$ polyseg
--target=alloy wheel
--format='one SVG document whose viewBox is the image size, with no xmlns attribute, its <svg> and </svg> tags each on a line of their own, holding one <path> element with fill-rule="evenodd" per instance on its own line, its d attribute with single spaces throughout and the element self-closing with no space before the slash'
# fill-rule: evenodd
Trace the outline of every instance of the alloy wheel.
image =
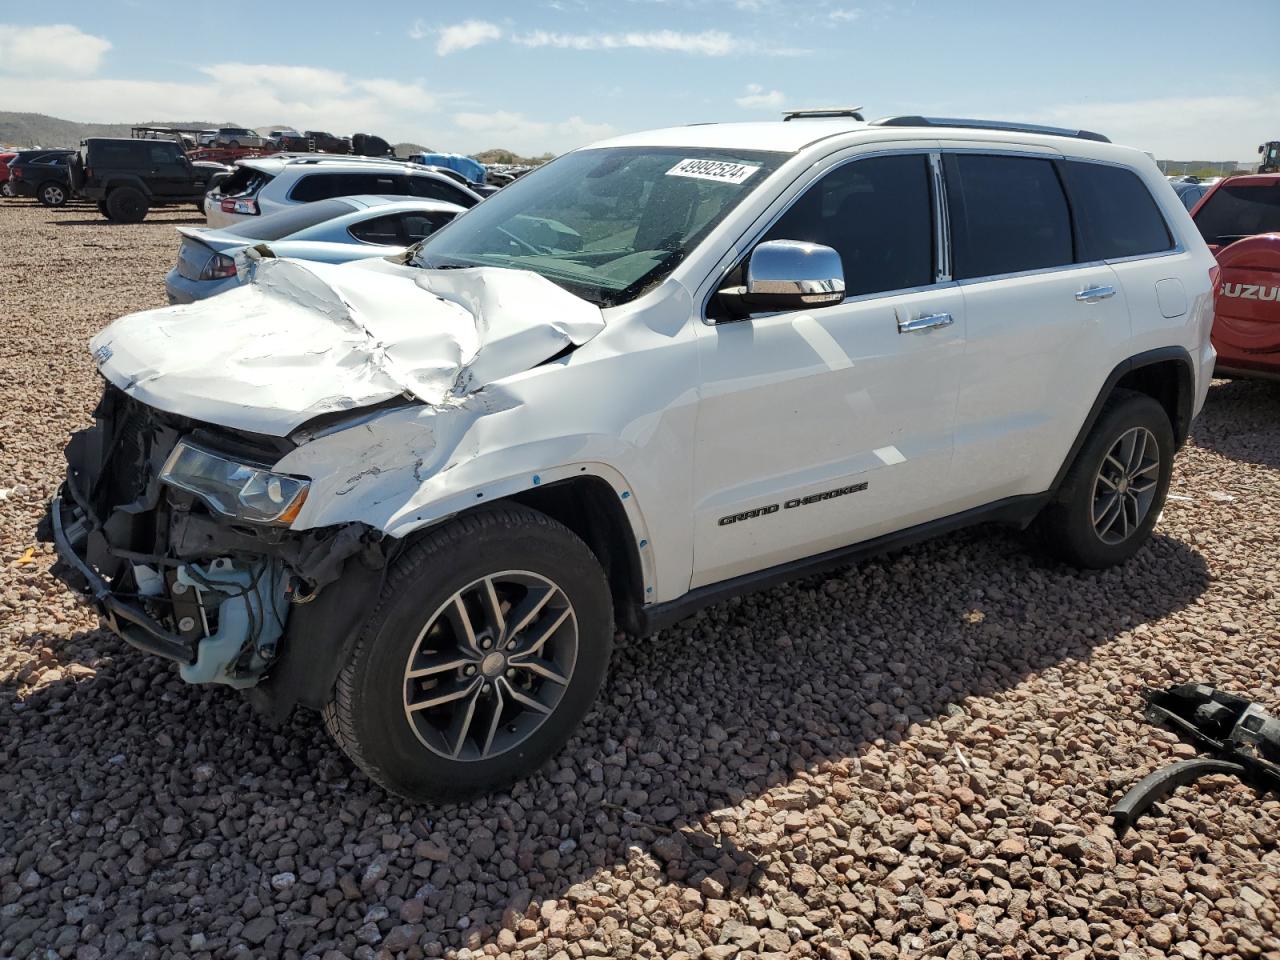
<svg viewBox="0 0 1280 960">
<path fill-rule="evenodd" d="M 1146 427 L 1133 427 L 1121 434 L 1105 456 L 1094 481 L 1091 518 L 1095 532 L 1103 542 L 1112 545 L 1121 543 L 1134 533 L 1145 521 L 1153 503 L 1160 476 L 1160 453 L 1155 436 Z"/>
<path fill-rule="evenodd" d="M 578 625 L 573 607 L 562 589 L 546 577 L 527 571 L 508 571 L 482 577 L 452 595 L 430 618 L 413 645 L 404 673 L 404 710 L 407 721 L 421 743 L 436 754 L 454 761 L 486 760 L 513 749 L 531 736 L 555 710 L 572 677 L 578 646 Z"/>
</svg>

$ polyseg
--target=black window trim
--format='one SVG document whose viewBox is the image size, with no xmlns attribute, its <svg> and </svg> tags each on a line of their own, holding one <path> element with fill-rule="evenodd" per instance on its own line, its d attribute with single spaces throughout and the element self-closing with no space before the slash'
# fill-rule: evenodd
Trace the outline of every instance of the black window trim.
<svg viewBox="0 0 1280 960">
<path fill-rule="evenodd" d="M 1058 167 L 1063 160 L 1111 166 L 1133 173 L 1147 190 L 1174 244 L 1166 250 L 1117 258 L 1088 261 L 1009 273 L 964 279 L 957 283 L 965 285 L 1054 273 L 1104 265 L 1120 264 L 1181 254 L 1186 252 L 1180 235 L 1170 224 L 1165 211 L 1145 180 L 1129 164 L 1065 153 L 1000 148 L 970 147 L 943 147 L 939 153 L 975 154 L 1049 160 L 1055 167 L 1066 201 L 1073 228 L 1073 256 L 1076 252 L 1074 235 L 1076 216 L 1070 195 Z"/>
<path fill-rule="evenodd" d="M 1069 223 L 1072 233 L 1072 263 L 962 279 L 954 282 L 962 286 L 1062 272 L 1101 265 L 1105 261 L 1076 262 L 1076 219 L 1070 196 L 1063 181 L 1058 162 L 1064 159 L 1072 159 L 1057 153 L 997 148 L 962 147 L 958 148 L 943 148 L 939 154 L 962 154 L 1019 158 L 1048 161 L 1053 169 L 1067 209 Z M 949 251 L 953 239 L 948 229 Z M 1110 164 L 1127 169 L 1123 164 Z M 947 176 L 943 172 L 944 189 Z"/>
<path fill-rule="evenodd" d="M 345 231 L 355 242 L 371 246 L 394 246 L 398 245 L 405 246 L 409 245 L 403 218 L 405 211 L 390 213 L 380 212 L 375 216 L 360 220 L 347 226 Z M 398 234 L 398 244 L 384 244 L 362 238 L 356 235 L 352 230 L 382 218 L 395 217 Z M 380 208 L 374 207 L 370 211 L 376 211 Z"/>
<path fill-rule="evenodd" d="M 914 146 L 879 149 L 847 156 L 819 169 L 817 164 L 802 173 L 779 194 L 784 196 L 798 184 L 800 188 L 775 211 L 756 221 L 751 230 L 742 236 L 751 238 L 734 245 L 734 249 L 744 250 L 743 254 L 734 258 L 725 268 L 714 271 L 717 277 L 703 301 L 701 318 L 703 323 L 711 326 L 752 319 L 743 317 L 732 320 L 714 316 L 711 309 L 712 300 L 730 274 L 740 266 L 768 232 L 817 183 L 840 168 L 859 161 L 887 156 L 920 156 L 927 160 L 930 188 L 930 200 L 934 222 L 933 237 L 934 281 L 912 287 L 847 296 L 836 306 L 892 297 L 897 297 L 957 285 L 950 275 L 951 267 L 950 239 L 945 206 L 946 200 L 944 179 L 941 174 L 939 150 L 923 143 Z M 758 318 L 795 313 L 799 310 L 753 315 Z"/>
<path fill-rule="evenodd" d="M 903 289 L 846 297 L 840 304 L 858 303 L 867 300 L 902 296 L 953 286 L 960 286 L 1053 273 L 1180 255 L 1186 252 L 1180 232 L 1174 229 L 1163 206 L 1146 181 L 1129 164 L 1059 151 L 995 146 L 942 146 L 920 143 L 915 145 L 871 150 L 844 157 L 824 167 L 819 161 L 798 175 L 779 195 L 785 195 L 800 185 L 793 195 L 772 212 L 767 211 L 732 247 L 746 252 L 713 272 L 714 279 L 702 301 L 701 322 L 712 326 L 726 321 L 713 316 L 711 305 L 717 291 L 778 220 L 819 180 L 845 164 L 880 156 L 910 154 L 927 154 L 934 178 L 933 199 L 935 214 L 935 249 L 938 268 L 934 283 Z M 1073 259 L 1076 254 L 1075 211 L 1058 166 L 1064 160 L 1113 166 L 1135 174 L 1151 196 L 1173 242 L 1169 250 L 1112 259 L 1082 262 L 956 281 L 953 277 L 952 236 L 947 199 L 945 173 L 942 168 L 942 156 L 949 153 L 1015 157 L 1050 161 L 1053 165 L 1065 198 L 1073 229 Z"/>
<path fill-rule="evenodd" d="M 1076 238 L 1076 219 L 1070 191 L 1067 187 L 1063 169 L 1060 164 L 1067 162 L 1087 163 L 1118 168 L 1128 172 L 1138 180 L 1152 202 L 1172 243 L 1171 247 L 1164 250 L 1093 261 L 1093 263 L 1118 264 L 1172 255 L 1185 252 L 1180 234 L 1175 231 L 1159 201 L 1145 180 L 1128 164 L 1070 155 L 1063 155 L 1055 162 L 1072 217 L 1073 238 Z M 1178 205 L 1182 205 L 1180 196 Z"/>
</svg>

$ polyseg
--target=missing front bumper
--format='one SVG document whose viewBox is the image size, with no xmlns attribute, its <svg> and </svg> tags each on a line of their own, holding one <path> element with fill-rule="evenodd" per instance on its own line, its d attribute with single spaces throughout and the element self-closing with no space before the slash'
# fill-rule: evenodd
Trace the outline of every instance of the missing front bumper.
<svg viewBox="0 0 1280 960">
<path fill-rule="evenodd" d="M 86 519 L 80 507 L 65 505 L 62 496 L 55 496 L 49 505 L 48 528 L 60 561 L 51 571 L 73 590 L 88 597 L 108 629 L 136 648 L 183 664 L 195 664 L 197 657 L 196 641 L 182 637 L 167 630 L 164 625 L 150 615 L 140 603 L 131 602 L 114 593 L 110 585 L 89 564 L 81 555 L 87 533 Z"/>
</svg>

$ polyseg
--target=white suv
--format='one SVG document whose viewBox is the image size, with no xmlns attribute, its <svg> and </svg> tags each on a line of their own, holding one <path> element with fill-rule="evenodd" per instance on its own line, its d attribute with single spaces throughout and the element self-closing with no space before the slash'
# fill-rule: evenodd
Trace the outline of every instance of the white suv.
<svg viewBox="0 0 1280 960">
<path fill-rule="evenodd" d="M 1046 547 L 1071 564 L 1097 568 L 1124 562 L 1148 539 L 1165 499 L 1174 458 L 1203 402 L 1215 360 L 1209 340 L 1215 260 L 1150 158 L 1089 133 L 913 117 L 878 121 L 798 116 L 786 122 L 692 126 L 624 136 L 570 153 L 520 179 L 399 258 L 339 266 L 261 259 L 252 282 L 206 302 L 125 316 L 92 340 L 93 354 L 109 383 L 92 427 L 71 439 L 68 478 L 41 531 L 58 545 L 60 575 L 93 598 L 109 625 L 134 646 L 178 660 L 183 679 L 245 687 L 257 705 L 281 715 L 297 704 L 318 709 L 350 758 L 388 789 L 413 798 L 468 797 L 530 773 L 562 747 L 602 685 L 615 629 L 647 634 L 717 600 L 983 520 L 1036 526 Z"/>
<path fill-rule="evenodd" d="M 274 156 L 237 161 L 235 172 L 205 196 L 204 210 L 209 227 L 224 228 L 240 221 L 277 212 L 298 204 L 336 197 L 362 195 L 410 196 L 447 202 L 470 208 L 483 198 L 466 185 L 461 175 L 412 163 L 381 158 L 334 157 L 312 154 Z"/>
</svg>

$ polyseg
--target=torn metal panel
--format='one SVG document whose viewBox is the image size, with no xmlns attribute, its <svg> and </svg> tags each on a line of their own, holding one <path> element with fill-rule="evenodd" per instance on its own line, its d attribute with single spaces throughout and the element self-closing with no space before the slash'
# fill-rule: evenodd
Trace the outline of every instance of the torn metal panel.
<svg viewBox="0 0 1280 960">
<path fill-rule="evenodd" d="M 500 379 L 525 371 L 569 347 L 591 340 L 605 325 L 599 309 L 538 275 L 524 271 L 485 267 L 446 271 L 421 269 L 381 260 L 339 265 L 270 258 L 255 262 L 249 283 L 208 300 L 127 315 L 109 326 L 90 342 L 103 375 L 125 392 L 148 405 L 193 419 L 280 437 L 316 416 L 375 404 L 406 393 L 432 406 L 451 402 Z"/>
</svg>

